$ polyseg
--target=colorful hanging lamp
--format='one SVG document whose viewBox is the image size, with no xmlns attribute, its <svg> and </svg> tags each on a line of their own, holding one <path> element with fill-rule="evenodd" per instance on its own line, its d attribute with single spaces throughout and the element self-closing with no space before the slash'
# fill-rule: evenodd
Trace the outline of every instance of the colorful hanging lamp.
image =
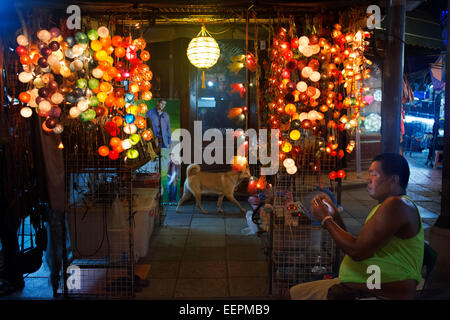
<svg viewBox="0 0 450 320">
<path fill-rule="evenodd" d="M 187 50 L 187 54 L 188 58 L 192 65 L 198 68 L 202 69 L 202 88 L 205 88 L 205 70 L 215 65 L 220 55 L 220 50 L 218 45 L 214 38 L 209 34 L 204 25 L 203 24 L 201 30 L 197 36 L 191 40 L 188 46 Z"/>
</svg>

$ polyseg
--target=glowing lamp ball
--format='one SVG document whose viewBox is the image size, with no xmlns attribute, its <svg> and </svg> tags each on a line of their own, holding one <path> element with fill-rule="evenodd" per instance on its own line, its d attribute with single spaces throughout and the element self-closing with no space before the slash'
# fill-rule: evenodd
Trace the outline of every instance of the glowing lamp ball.
<svg viewBox="0 0 450 320">
<path fill-rule="evenodd" d="M 18 77 L 19 81 L 23 83 L 27 83 L 31 81 L 34 77 L 32 73 L 30 72 L 21 72 Z"/>
<path fill-rule="evenodd" d="M 296 166 L 295 165 L 287 168 L 286 169 L 287 173 L 291 175 L 295 174 L 297 171 L 298 170 Z"/>
<path fill-rule="evenodd" d="M 100 103 L 98 97 L 96 96 L 91 96 L 88 100 L 88 102 L 89 106 L 93 107 L 97 107 L 99 104 Z"/>
<path fill-rule="evenodd" d="M 108 155 L 110 151 L 108 147 L 108 146 L 103 145 L 98 148 L 98 152 L 100 156 L 104 157 L 108 156 Z"/>
<path fill-rule="evenodd" d="M 285 113 L 289 114 L 287 115 L 292 115 L 296 112 L 296 108 L 294 104 L 290 103 L 285 106 Z"/>
<path fill-rule="evenodd" d="M 132 145 L 136 145 L 138 142 L 139 144 L 140 138 L 139 134 L 134 133 L 136 134 L 131 134 L 129 137 L 129 139 Z"/>
<path fill-rule="evenodd" d="M 329 174 L 330 181 L 331 180 L 335 180 L 337 177 L 337 173 L 335 171 L 331 171 Z"/>
<path fill-rule="evenodd" d="M 153 135 L 152 131 L 150 130 L 144 130 L 142 133 L 142 138 L 146 141 L 150 141 L 152 139 Z"/>
<path fill-rule="evenodd" d="M 129 149 L 126 154 L 127 156 L 127 158 L 131 159 L 135 159 L 139 157 L 139 152 L 135 149 Z"/>
<path fill-rule="evenodd" d="M 295 161 L 291 158 L 287 158 L 283 161 L 283 165 L 286 169 L 287 168 L 294 166 L 295 166 Z"/>
<path fill-rule="evenodd" d="M 290 136 L 289 134 L 291 140 L 296 141 L 301 137 L 301 134 L 299 130 L 295 129 L 290 132 Z"/>
<path fill-rule="evenodd" d="M 97 88 L 99 85 L 99 80 L 92 78 L 93 79 L 89 79 L 88 83 L 88 87 L 93 90 L 97 89 Z"/>
<path fill-rule="evenodd" d="M 60 124 L 57 124 L 53 130 L 54 133 L 56 134 L 60 134 L 64 131 L 64 127 Z"/>
<path fill-rule="evenodd" d="M 123 127 L 123 131 L 127 134 L 133 134 L 137 132 L 137 126 L 134 124 L 128 124 Z"/>
<path fill-rule="evenodd" d="M 192 65 L 198 68 L 203 69 L 208 69 L 216 64 L 220 56 L 220 51 L 219 47 L 217 43 L 206 30 L 205 26 L 202 26 L 201 30 L 197 36 L 191 40 L 188 46 L 187 50 L 187 54 L 188 58 Z"/>
<path fill-rule="evenodd" d="M 135 99 L 135 97 L 133 93 L 126 93 L 124 99 L 125 97 L 125 101 L 129 103 L 132 103 Z"/>
<path fill-rule="evenodd" d="M 92 29 L 88 31 L 87 36 L 91 41 L 97 40 L 99 35 L 98 34 L 97 30 L 93 29 Z"/>
<path fill-rule="evenodd" d="M 22 107 L 20 111 L 20 115 L 25 118 L 28 118 L 32 116 L 32 109 L 29 107 Z"/>
<path fill-rule="evenodd" d="M 319 72 L 315 71 L 313 71 L 310 76 L 309 79 L 314 82 L 316 82 L 320 80 L 321 76 Z"/>
<path fill-rule="evenodd" d="M 282 144 L 282 148 L 281 148 L 283 152 L 287 153 L 291 151 L 292 150 L 292 146 L 291 143 L 290 143 L 286 141 Z"/>
<path fill-rule="evenodd" d="M 28 103 L 31 99 L 31 95 L 27 92 L 21 92 L 19 95 L 19 100 L 24 103 Z"/>
<path fill-rule="evenodd" d="M 78 101 L 77 105 L 78 109 L 82 112 L 86 111 L 89 107 L 89 103 L 87 99 L 83 99 L 79 101 Z"/>
<path fill-rule="evenodd" d="M 79 117 L 82 122 L 87 122 L 92 120 L 96 117 L 96 113 L 93 109 L 89 109 L 81 113 Z"/>
<path fill-rule="evenodd" d="M 144 91 L 142 94 L 142 99 L 146 101 L 151 100 L 152 98 L 152 93 L 149 91 Z"/>
<path fill-rule="evenodd" d="M 302 81 L 300 81 L 299 83 L 298 81 L 296 88 L 297 86 L 297 90 L 301 92 L 305 92 L 307 90 L 308 86 L 306 82 Z"/>
<path fill-rule="evenodd" d="M 116 150 L 113 150 L 109 151 L 109 152 L 108 156 L 110 160 L 115 160 L 119 158 L 119 152 L 116 151 Z"/>
<path fill-rule="evenodd" d="M 45 122 L 45 124 L 47 128 L 52 130 L 56 127 L 57 123 L 57 120 L 53 118 L 48 118 Z"/>
<path fill-rule="evenodd" d="M 125 122 L 128 124 L 130 124 L 134 122 L 135 120 L 135 116 L 132 114 L 126 114 L 125 118 Z"/>
<path fill-rule="evenodd" d="M 16 39 L 17 43 L 21 46 L 25 46 L 24 47 L 28 46 L 29 43 L 28 38 L 23 35 L 18 35 Z"/>
<path fill-rule="evenodd" d="M 39 110 L 43 112 L 49 112 L 51 108 L 51 105 L 49 101 L 45 100 L 44 100 L 39 103 Z"/>
<path fill-rule="evenodd" d="M 310 129 L 312 126 L 312 121 L 308 119 L 304 119 L 301 123 L 302 127 L 305 129 Z"/>
<path fill-rule="evenodd" d="M 121 145 L 123 149 L 123 150 L 127 150 L 131 148 L 132 146 L 132 145 L 129 139 L 125 139 L 121 141 Z"/>
<path fill-rule="evenodd" d="M 121 139 L 117 137 L 112 137 L 110 140 L 110 146 L 114 148 L 115 147 L 121 143 Z"/>
<path fill-rule="evenodd" d="M 69 110 L 69 114 L 71 118 L 77 118 L 80 114 L 80 110 L 76 107 L 71 107 Z"/>
<path fill-rule="evenodd" d="M 37 35 L 38 39 L 42 41 L 47 43 L 51 38 L 51 35 L 49 31 L 44 29 L 45 30 L 42 30 L 38 31 Z"/>
<path fill-rule="evenodd" d="M 150 58 L 150 53 L 146 50 L 142 50 L 144 51 L 141 51 L 140 57 L 142 61 L 148 61 Z"/>
</svg>

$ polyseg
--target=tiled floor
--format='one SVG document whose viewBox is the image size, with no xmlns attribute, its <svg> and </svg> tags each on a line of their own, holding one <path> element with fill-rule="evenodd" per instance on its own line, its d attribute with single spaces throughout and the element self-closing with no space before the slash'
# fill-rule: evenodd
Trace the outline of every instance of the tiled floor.
<svg viewBox="0 0 450 320">
<path fill-rule="evenodd" d="M 223 203 L 224 214 L 216 213 L 216 202 L 205 201 L 201 204 L 211 213 L 207 215 L 201 214 L 191 201 L 187 203 L 182 207 L 181 213 L 175 213 L 175 207 L 166 207 L 163 225 L 156 228 L 152 237 L 149 254 L 139 262 L 151 264 L 149 275 L 150 285 L 135 296 L 139 299 L 194 298 L 225 298 L 234 297 L 268 298 L 269 279 L 267 258 L 263 251 L 261 239 L 254 235 L 245 235 L 245 230 L 248 226 L 244 217 L 236 206 L 230 203 Z M 249 209 L 249 205 L 242 201 L 242 205 Z"/>
</svg>

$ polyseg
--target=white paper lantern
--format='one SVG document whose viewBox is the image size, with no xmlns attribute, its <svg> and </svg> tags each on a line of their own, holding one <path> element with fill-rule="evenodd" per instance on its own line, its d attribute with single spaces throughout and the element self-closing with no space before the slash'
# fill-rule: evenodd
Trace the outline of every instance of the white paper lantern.
<svg viewBox="0 0 450 320">
<path fill-rule="evenodd" d="M 69 114 L 71 118 L 77 118 L 80 114 L 80 110 L 75 106 L 73 107 L 71 107 L 69 111 Z"/>
<path fill-rule="evenodd" d="M 60 124 L 57 124 L 53 130 L 54 133 L 56 134 L 60 134 L 64 131 L 64 127 Z"/>
<path fill-rule="evenodd" d="M 84 50 L 83 46 L 82 46 L 79 44 L 75 44 L 72 48 L 72 53 L 74 57 L 77 57 L 83 54 Z"/>
<path fill-rule="evenodd" d="M 51 105 L 49 101 L 45 100 L 44 100 L 39 103 L 39 110 L 43 112 L 49 112 L 51 108 Z"/>
<path fill-rule="evenodd" d="M 61 93 L 58 92 L 54 93 L 51 97 L 51 102 L 57 105 L 63 102 L 64 98 L 64 97 Z"/>
<path fill-rule="evenodd" d="M 73 59 L 75 57 L 73 53 L 72 48 L 67 48 L 65 52 L 65 56 L 70 59 Z"/>
<path fill-rule="evenodd" d="M 299 81 L 296 86 L 297 90 L 300 92 L 304 92 L 306 91 L 308 86 L 307 87 L 307 83 L 303 81 Z"/>
<path fill-rule="evenodd" d="M 313 69 L 310 67 L 307 66 L 302 69 L 301 74 L 303 78 L 309 78 L 313 72 Z"/>
<path fill-rule="evenodd" d="M 33 78 L 33 74 L 30 72 L 21 72 L 18 77 L 19 81 L 23 83 L 27 83 L 31 81 Z"/>
<path fill-rule="evenodd" d="M 305 47 L 309 45 L 309 38 L 305 36 L 303 36 L 299 38 L 299 47 Z"/>
<path fill-rule="evenodd" d="M 295 166 L 295 161 L 291 158 L 286 158 L 283 162 L 283 164 L 286 169 L 291 167 L 294 166 Z"/>
<path fill-rule="evenodd" d="M 319 53 L 321 49 L 320 50 L 320 45 L 317 44 L 315 45 L 310 46 L 312 53 L 313 54 L 317 54 Z"/>
<path fill-rule="evenodd" d="M 307 119 L 312 120 L 310 121 L 314 121 L 318 119 L 318 115 L 317 111 L 313 110 L 312 110 L 308 112 Z"/>
<path fill-rule="evenodd" d="M 28 107 L 23 107 L 22 109 L 21 107 L 20 113 L 22 117 L 27 118 L 31 117 L 32 115 L 32 109 Z"/>
<path fill-rule="evenodd" d="M 321 76 L 319 72 L 315 71 L 313 71 L 310 76 L 309 79 L 314 82 L 316 82 L 320 80 Z"/>
<path fill-rule="evenodd" d="M 314 99 L 318 99 L 320 97 L 321 91 L 319 89 L 315 88 L 316 89 L 316 93 L 315 94 L 312 98 Z"/>
<path fill-rule="evenodd" d="M 89 107 L 89 103 L 87 99 L 83 99 L 79 101 L 78 100 L 77 106 L 78 110 L 82 112 L 86 111 Z"/>
<path fill-rule="evenodd" d="M 299 120 L 302 122 L 304 120 L 308 118 L 308 113 L 304 112 L 302 112 L 299 116 Z"/>
<path fill-rule="evenodd" d="M 20 36 L 17 36 L 16 40 L 19 45 L 24 46 L 28 46 L 29 42 L 28 43 L 28 38 L 23 35 L 18 35 Z"/>
<path fill-rule="evenodd" d="M 121 141 L 122 147 L 125 150 L 130 149 L 132 146 L 131 141 L 129 139 L 125 139 Z"/>
<path fill-rule="evenodd" d="M 59 64 L 59 59 L 57 55 L 53 54 L 51 54 L 47 59 L 47 63 L 52 67 L 53 67 Z"/>
<path fill-rule="evenodd" d="M 287 173 L 291 175 L 295 174 L 297 172 L 297 168 L 294 164 L 294 166 L 292 166 L 286 169 Z"/>
<path fill-rule="evenodd" d="M 70 68 L 73 71 L 79 71 L 83 69 L 83 62 L 77 59 L 72 62 L 71 61 Z"/>
<path fill-rule="evenodd" d="M 97 30 L 98 35 L 102 38 L 106 38 L 109 34 L 109 30 L 108 28 L 104 26 L 100 26 Z"/>
<path fill-rule="evenodd" d="M 137 132 L 137 126 L 134 124 L 128 124 L 123 127 L 123 129 L 124 133 L 129 134 L 133 134 Z"/>
<path fill-rule="evenodd" d="M 313 54 L 313 48 L 312 50 L 311 46 L 308 46 L 304 47 L 302 51 L 300 52 L 302 52 L 304 56 L 309 57 L 311 57 Z"/>
<path fill-rule="evenodd" d="M 51 39 L 51 35 L 49 31 L 44 29 L 45 30 L 42 30 L 38 31 L 37 35 L 38 39 L 46 43 Z"/>
<path fill-rule="evenodd" d="M 99 68 L 95 68 L 92 70 L 92 74 L 95 78 L 99 79 L 102 78 L 103 74 L 103 70 L 102 70 Z"/>
</svg>

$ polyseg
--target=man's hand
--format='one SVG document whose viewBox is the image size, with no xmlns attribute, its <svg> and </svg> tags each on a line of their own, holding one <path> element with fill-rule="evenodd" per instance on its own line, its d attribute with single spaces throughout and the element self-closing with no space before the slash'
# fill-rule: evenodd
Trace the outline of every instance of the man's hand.
<svg viewBox="0 0 450 320">
<path fill-rule="evenodd" d="M 333 204 L 329 197 L 324 194 L 319 194 L 311 200 L 311 206 L 314 216 L 318 221 L 322 221 L 326 216 L 330 216 L 330 214 L 333 218 L 338 214 L 337 210 Z"/>
</svg>

